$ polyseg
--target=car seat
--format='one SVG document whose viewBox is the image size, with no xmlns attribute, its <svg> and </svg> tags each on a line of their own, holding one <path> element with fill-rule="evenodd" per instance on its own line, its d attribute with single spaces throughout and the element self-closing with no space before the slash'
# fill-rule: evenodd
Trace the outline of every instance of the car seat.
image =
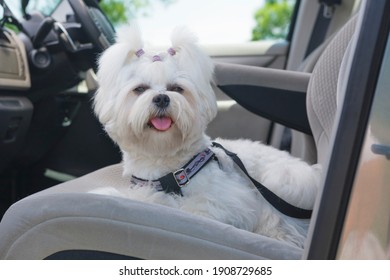
<svg viewBox="0 0 390 280">
<path fill-rule="evenodd" d="M 124 198 L 89 193 L 93 189 L 109 186 L 119 188 L 127 188 L 130 179 L 122 177 L 122 164 L 116 164 L 34 194 L 17 202 L 8 209 L 0 224 L 0 259 L 298 259 L 302 258 L 303 250 L 276 240 L 239 229 L 232 226 L 167 207 L 135 201 Z M 329 149 L 329 139 L 333 129 L 336 110 L 341 109 L 337 105 L 337 84 L 340 66 L 343 60 L 344 54 L 353 36 L 357 19 L 356 15 L 337 34 L 326 48 L 316 64 L 313 74 L 225 64 L 218 64 L 216 68 L 217 84 L 223 89 L 230 89 L 244 85 L 263 90 L 251 92 L 253 99 L 257 101 L 254 110 L 282 107 L 281 101 L 275 107 L 274 100 L 266 93 L 277 93 L 279 100 L 297 100 L 299 111 L 291 106 L 292 113 L 268 110 L 269 116 L 292 126 L 311 131 L 316 143 L 319 163 L 325 164 Z M 302 105 L 302 96 L 304 107 L 306 98 L 307 111 Z M 283 116 L 277 117 L 280 112 Z"/>
</svg>

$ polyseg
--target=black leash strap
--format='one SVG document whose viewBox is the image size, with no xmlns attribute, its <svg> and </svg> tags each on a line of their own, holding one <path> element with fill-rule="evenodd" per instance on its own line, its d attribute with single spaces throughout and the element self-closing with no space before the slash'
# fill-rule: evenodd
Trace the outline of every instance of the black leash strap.
<svg viewBox="0 0 390 280">
<path fill-rule="evenodd" d="M 219 143 L 213 142 L 213 147 L 216 147 L 222 149 L 235 163 L 248 177 L 256 187 L 265 199 L 275 208 L 282 213 L 288 216 L 296 218 L 305 219 L 310 219 L 312 212 L 312 210 L 303 209 L 292 205 L 287 202 L 278 196 L 263 185 L 250 176 L 244 165 L 240 159 L 236 154 L 231 152 L 227 150 L 221 145 Z"/>
</svg>

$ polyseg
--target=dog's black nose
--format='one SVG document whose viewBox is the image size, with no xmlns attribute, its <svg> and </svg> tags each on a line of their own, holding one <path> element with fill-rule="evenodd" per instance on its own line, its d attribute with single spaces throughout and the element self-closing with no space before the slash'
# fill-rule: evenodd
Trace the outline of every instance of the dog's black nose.
<svg viewBox="0 0 390 280">
<path fill-rule="evenodd" d="M 168 95 L 164 94 L 158 94 L 160 95 L 156 95 L 153 99 L 153 102 L 156 106 L 160 108 L 164 108 L 168 107 L 169 103 L 170 103 L 170 99 Z"/>
</svg>

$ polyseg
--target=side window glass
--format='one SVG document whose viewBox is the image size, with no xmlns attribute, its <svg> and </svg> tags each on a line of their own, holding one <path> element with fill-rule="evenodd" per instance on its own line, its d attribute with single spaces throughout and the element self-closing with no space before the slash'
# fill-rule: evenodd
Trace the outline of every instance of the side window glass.
<svg viewBox="0 0 390 280">
<path fill-rule="evenodd" d="M 26 12 L 29 13 L 34 11 L 38 11 L 44 14 L 45 15 L 49 15 L 56 7 L 56 6 L 60 4 L 61 0 L 29 0 L 28 4 L 26 8 Z M 23 16 L 22 11 L 22 2 L 24 1 L 18 0 L 4 0 L 8 7 L 17 18 L 19 19 Z"/>
<path fill-rule="evenodd" d="M 296 0 L 244 0 L 240 1 L 230 0 L 199 1 L 193 0 L 158 0 L 154 1 L 144 0 L 102 0 L 100 5 L 117 28 L 131 20 L 136 19 L 150 44 L 167 44 L 167 36 L 175 26 L 186 25 L 199 37 L 200 44 L 231 44 L 244 43 L 252 41 L 286 39 L 289 29 L 289 25 Z"/>
<path fill-rule="evenodd" d="M 27 7 L 26 8 L 27 12 L 35 11 L 39 11 L 44 14 L 47 15 L 49 15 L 61 1 L 62 0 L 29 0 L 29 3 Z"/>
<path fill-rule="evenodd" d="M 362 147 L 359 163 L 354 183 L 338 252 L 338 258 L 343 259 L 390 259 L 390 109 L 390 81 L 388 78 L 390 75 L 390 39 L 387 44 L 387 49 L 385 53 L 372 107 L 369 122 L 366 129 L 365 141 Z"/>
</svg>

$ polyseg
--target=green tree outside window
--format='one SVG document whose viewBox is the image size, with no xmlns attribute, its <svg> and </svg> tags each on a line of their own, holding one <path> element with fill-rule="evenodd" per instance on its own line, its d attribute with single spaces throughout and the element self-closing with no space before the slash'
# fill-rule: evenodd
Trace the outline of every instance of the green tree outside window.
<svg viewBox="0 0 390 280">
<path fill-rule="evenodd" d="M 125 23 L 139 15 L 148 16 L 148 10 L 150 10 L 152 6 L 152 0 L 100 0 L 100 6 L 112 23 L 116 25 Z M 167 6 L 176 1 L 177 0 L 159 0 L 163 5 Z"/>
<path fill-rule="evenodd" d="M 266 0 L 263 6 L 255 12 L 254 17 L 256 21 L 256 24 L 252 31 L 252 41 L 271 39 L 283 39 L 287 37 L 290 22 L 295 2 L 295 0 Z M 139 15 L 147 16 L 152 6 L 152 0 L 101 0 L 100 6 L 114 25 L 122 24 Z M 162 3 L 167 6 L 178 0 L 158 0 Z"/>
<path fill-rule="evenodd" d="M 269 39 L 285 39 L 287 36 L 289 30 L 289 26 L 295 2 L 290 0 L 266 0 L 264 6 L 257 10 L 255 14 L 256 25 L 252 31 L 252 41 L 262 40 Z"/>
</svg>

